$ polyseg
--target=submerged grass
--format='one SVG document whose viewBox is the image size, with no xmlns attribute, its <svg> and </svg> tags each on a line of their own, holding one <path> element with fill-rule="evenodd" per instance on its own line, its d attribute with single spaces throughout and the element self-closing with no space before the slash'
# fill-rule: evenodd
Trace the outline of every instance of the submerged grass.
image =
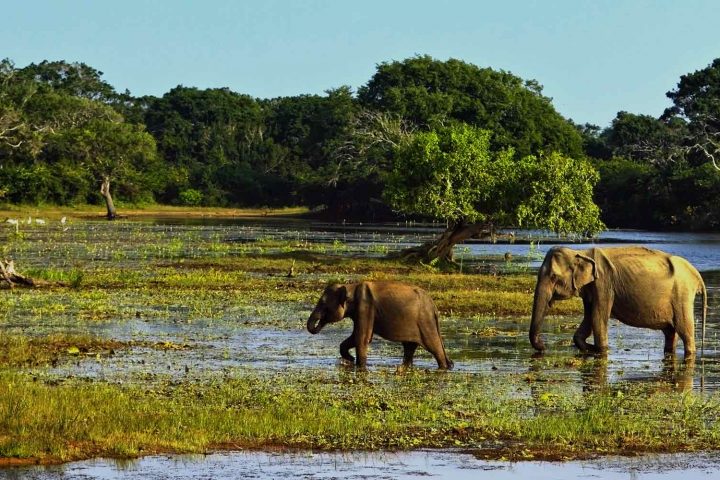
<svg viewBox="0 0 720 480">
<path fill-rule="evenodd" d="M 327 373 L 284 371 L 262 375 L 243 369 L 232 375 L 210 374 L 195 380 L 121 384 L 39 375 L 36 367 L 32 376 L 22 370 L 74 355 L 102 355 L 119 348 L 148 347 L 156 349 L 188 348 L 184 343 L 108 339 L 62 332 L 69 325 L 75 331 L 99 322 L 204 322 L 224 321 L 278 328 L 301 328 L 326 283 L 371 280 L 398 280 L 427 289 L 443 316 L 461 317 L 479 325 L 471 330 L 484 337 L 501 334 L 482 323 L 489 318 L 514 317 L 526 322 L 532 308 L 534 276 L 529 273 L 463 274 L 367 256 L 385 251 L 362 251 L 341 242 L 311 243 L 298 232 L 295 239 L 262 238 L 247 242 L 236 239 L 237 230 L 138 229 L 126 222 L 98 225 L 75 218 L 63 224 L 59 218 L 67 211 L 47 212 L 53 223 L 20 227 L 19 234 L 9 233 L 2 253 L 15 256 L 20 271 L 49 283 L 41 288 L 0 291 L 0 324 L 23 334 L 0 334 L 0 457 L 52 462 L 99 456 L 131 457 L 154 452 L 201 452 L 215 448 L 260 448 L 275 446 L 326 449 L 402 449 L 422 447 L 468 447 L 506 455 L 504 446 L 524 457 L 577 457 L 589 454 L 717 448 L 719 399 L 691 394 L 657 393 L 649 386 L 605 387 L 586 392 L 564 389 L 525 373 L 492 375 L 438 374 L 417 370 L 404 375 L 382 370 L 366 375 L 340 370 Z M 574 326 L 583 307 L 579 301 L 558 302 L 550 314 L 568 317 Z M 35 213 L 20 209 L 6 213 L 16 216 Z"/>
<path fill-rule="evenodd" d="M 308 310 L 312 308 L 324 286 L 330 282 L 345 282 L 365 280 L 396 280 L 421 286 L 428 291 L 443 315 L 490 316 L 530 316 L 535 278 L 528 274 L 492 275 L 433 272 L 394 260 L 358 258 L 343 259 L 335 256 L 319 256 L 312 260 L 266 257 L 250 255 L 225 259 L 221 262 L 196 261 L 192 260 L 170 263 L 160 262 L 144 271 L 107 267 L 84 270 L 74 268 L 66 270 L 35 268 L 29 271 L 37 278 L 55 282 L 58 287 L 0 298 L 0 307 L 21 307 L 37 314 L 77 311 L 81 318 L 96 319 L 134 315 L 136 310 L 123 308 L 123 297 L 128 293 L 147 296 L 146 308 L 153 308 L 178 299 L 188 303 L 201 301 L 212 306 L 212 297 L 225 304 L 254 305 L 260 302 L 300 303 Z M 556 303 L 550 313 L 554 315 L 578 315 L 582 313 L 582 303 L 578 300 Z M 286 277 L 292 265 L 293 278 Z"/>
<path fill-rule="evenodd" d="M 30 337 L 22 335 L 6 335 L 0 336 L 0 367 L 28 367 L 51 364 L 56 362 L 62 357 L 92 355 L 103 355 L 112 354 L 116 350 L 127 347 L 128 343 L 86 335 L 71 335 L 58 333 L 42 337 Z"/>
<path fill-rule="evenodd" d="M 119 350 L 137 347 L 148 348 L 159 350 L 184 350 L 190 348 L 189 345 L 170 341 L 122 341 L 102 338 L 97 336 L 77 334 L 54 333 L 46 336 L 9 335 L 0 336 L 0 368 L 18 368 L 55 365 L 58 361 L 92 356 L 98 358 L 102 356 L 112 356 Z"/>
<path fill-rule="evenodd" d="M 200 452 L 220 448 L 260 448 L 279 446 L 328 450 L 409 449 L 423 447 L 454 447 L 477 449 L 487 455 L 491 450 L 496 458 L 511 453 L 513 458 L 582 458 L 599 454 L 716 449 L 720 438 L 719 398 L 657 391 L 650 385 L 618 385 L 586 392 L 561 392 L 540 383 L 529 398 L 518 397 L 512 389 L 513 379 L 467 375 L 447 375 L 415 371 L 408 374 L 377 373 L 381 378 L 356 374 L 279 373 L 265 377 L 249 375 L 197 384 L 166 384 L 152 389 L 72 381 L 53 386 L 34 381 L 21 374 L 0 373 L 0 457 L 21 457 L 42 462 L 64 461 L 100 455 L 127 457 L 159 452 Z"/>
</svg>

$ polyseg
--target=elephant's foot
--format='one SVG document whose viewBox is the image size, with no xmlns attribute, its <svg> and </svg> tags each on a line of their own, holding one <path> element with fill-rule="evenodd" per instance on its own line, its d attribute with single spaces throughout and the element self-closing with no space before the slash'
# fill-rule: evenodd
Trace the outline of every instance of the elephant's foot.
<svg viewBox="0 0 720 480">
<path fill-rule="evenodd" d="M 346 358 L 340 358 L 338 363 L 340 367 L 342 367 L 346 369 L 351 369 L 354 367 L 355 363 L 354 359 L 350 360 Z"/>
<path fill-rule="evenodd" d="M 438 366 L 438 370 L 444 371 L 448 371 L 453 369 L 454 367 L 454 362 L 448 359 L 446 362 L 444 362 Z"/>
<path fill-rule="evenodd" d="M 696 352 L 695 350 L 689 351 L 686 350 L 684 353 L 684 356 L 686 360 L 692 360 L 696 358 Z"/>
<path fill-rule="evenodd" d="M 573 341 L 576 347 L 583 353 L 596 353 L 595 346 L 586 342 L 586 341 L 578 336 L 573 337 Z"/>
<path fill-rule="evenodd" d="M 398 374 L 403 374 L 407 372 L 413 368 L 413 367 L 412 363 L 403 363 L 397 367 L 396 372 Z"/>
<path fill-rule="evenodd" d="M 574 337 L 575 346 L 579 349 L 581 353 L 586 354 L 594 355 L 601 354 L 606 354 L 608 350 L 607 346 L 603 347 L 599 347 L 593 344 L 584 341 Z"/>
<path fill-rule="evenodd" d="M 599 346 L 592 345 L 592 349 L 591 354 L 597 357 L 603 357 L 607 356 L 609 349 L 607 346 L 603 346 L 597 347 Z"/>
</svg>

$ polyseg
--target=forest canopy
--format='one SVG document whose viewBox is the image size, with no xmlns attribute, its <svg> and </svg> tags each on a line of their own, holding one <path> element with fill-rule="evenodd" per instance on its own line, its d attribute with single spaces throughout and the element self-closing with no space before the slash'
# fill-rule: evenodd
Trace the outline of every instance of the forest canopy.
<svg viewBox="0 0 720 480">
<path fill-rule="evenodd" d="M 590 232 L 600 225 L 594 205 L 599 205 L 603 222 L 612 227 L 715 229 L 720 227 L 718 142 L 720 138 L 720 58 L 701 70 L 684 75 L 667 95 L 672 104 L 660 118 L 621 111 L 608 127 L 577 124 L 559 114 L 537 81 L 453 59 L 442 61 L 425 55 L 378 64 L 374 75 L 355 92 L 349 85 L 330 89 L 323 94 L 260 99 L 225 88 L 205 90 L 179 85 L 161 96 L 136 97 L 105 82 L 102 72 L 84 63 L 54 60 L 18 67 L 8 58 L 0 62 L 0 200 L 11 203 L 64 205 L 103 202 L 100 185 L 111 178 L 115 198 L 125 203 L 221 206 L 268 206 L 301 205 L 321 209 L 336 219 L 384 219 L 399 215 L 487 225 L 530 224 L 563 230 L 563 225 Z M 420 155 L 450 133 L 472 135 L 483 145 L 472 168 L 458 178 L 444 206 L 454 211 L 435 211 L 426 200 L 444 195 L 437 185 L 424 192 L 397 172 L 419 174 L 417 161 L 432 159 L 437 168 L 440 156 Z M 562 161 L 571 162 L 587 189 L 572 199 L 583 211 L 558 213 L 558 195 L 524 217 L 517 184 L 533 162 L 546 165 L 534 171 L 537 176 L 561 166 Z M 594 190 L 594 204 L 585 194 Z"/>
</svg>

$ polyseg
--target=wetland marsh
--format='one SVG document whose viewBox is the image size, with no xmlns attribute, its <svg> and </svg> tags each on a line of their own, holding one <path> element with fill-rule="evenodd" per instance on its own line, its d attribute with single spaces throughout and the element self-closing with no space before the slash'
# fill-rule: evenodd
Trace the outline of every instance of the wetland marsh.
<svg viewBox="0 0 720 480">
<path fill-rule="evenodd" d="M 701 270 L 709 289 L 709 315 L 705 350 L 694 363 L 662 356 L 662 333 L 632 328 L 611 321 L 608 358 L 583 357 L 570 344 L 583 310 L 580 301 L 558 302 L 544 330 L 549 353 L 534 357 L 527 335 L 537 263 L 557 238 L 531 242 L 461 245 L 457 251 L 463 273 L 384 259 L 386 253 L 433 236 L 433 225 L 333 225 L 293 219 L 185 219 L 174 217 L 106 222 L 78 218 L 2 229 L 4 256 L 13 258 L 21 272 L 49 283 L 36 289 L 0 290 L 0 455 L 6 463 L 53 463 L 103 456 L 128 458 L 156 453 L 201 453 L 219 450 L 286 448 L 353 451 L 446 448 L 469 450 L 486 460 L 576 459 L 612 454 L 717 450 L 719 444 L 720 382 L 719 294 L 720 236 L 608 231 L 601 243 L 641 243 L 685 256 Z M 368 373 L 355 372 L 339 362 L 338 345 L 352 327 L 349 319 L 311 337 L 304 324 L 325 283 L 361 279 L 396 279 L 423 286 L 441 311 L 441 330 L 455 370 L 439 374 L 430 355 L 418 349 L 414 371 L 398 375 L 402 346 L 376 338 L 371 347 Z"/>
</svg>

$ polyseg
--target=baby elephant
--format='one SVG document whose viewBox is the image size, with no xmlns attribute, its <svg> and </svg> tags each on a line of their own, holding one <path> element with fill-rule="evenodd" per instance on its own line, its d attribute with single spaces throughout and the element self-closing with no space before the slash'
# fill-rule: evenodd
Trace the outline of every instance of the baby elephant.
<svg viewBox="0 0 720 480">
<path fill-rule="evenodd" d="M 333 284 L 326 288 L 307 322 L 307 329 L 312 334 L 318 333 L 326 324 L 337 322 L 349 316 L 353 321 L 354 325 L 352 334 L 340 344 L 340 353 L 343 358 L 351 362 L 356 361 L 349 352 L 350 347 L 356 349 L 357 359 L 356 363 L 359 368 L 366 368 L 368 346 L 375 334 L 392 341 L 402 342 L 404 349 L 403 368 L 411 366 L 416 348 L 419 344 L 434 356 L 440 369 L 452 369 L 453 363 L 446 354 L 439 328 L 437 309 L 428 294 L 420 288 L 391 281 L 349 283 L 345 284 Z"/>
</svg>

